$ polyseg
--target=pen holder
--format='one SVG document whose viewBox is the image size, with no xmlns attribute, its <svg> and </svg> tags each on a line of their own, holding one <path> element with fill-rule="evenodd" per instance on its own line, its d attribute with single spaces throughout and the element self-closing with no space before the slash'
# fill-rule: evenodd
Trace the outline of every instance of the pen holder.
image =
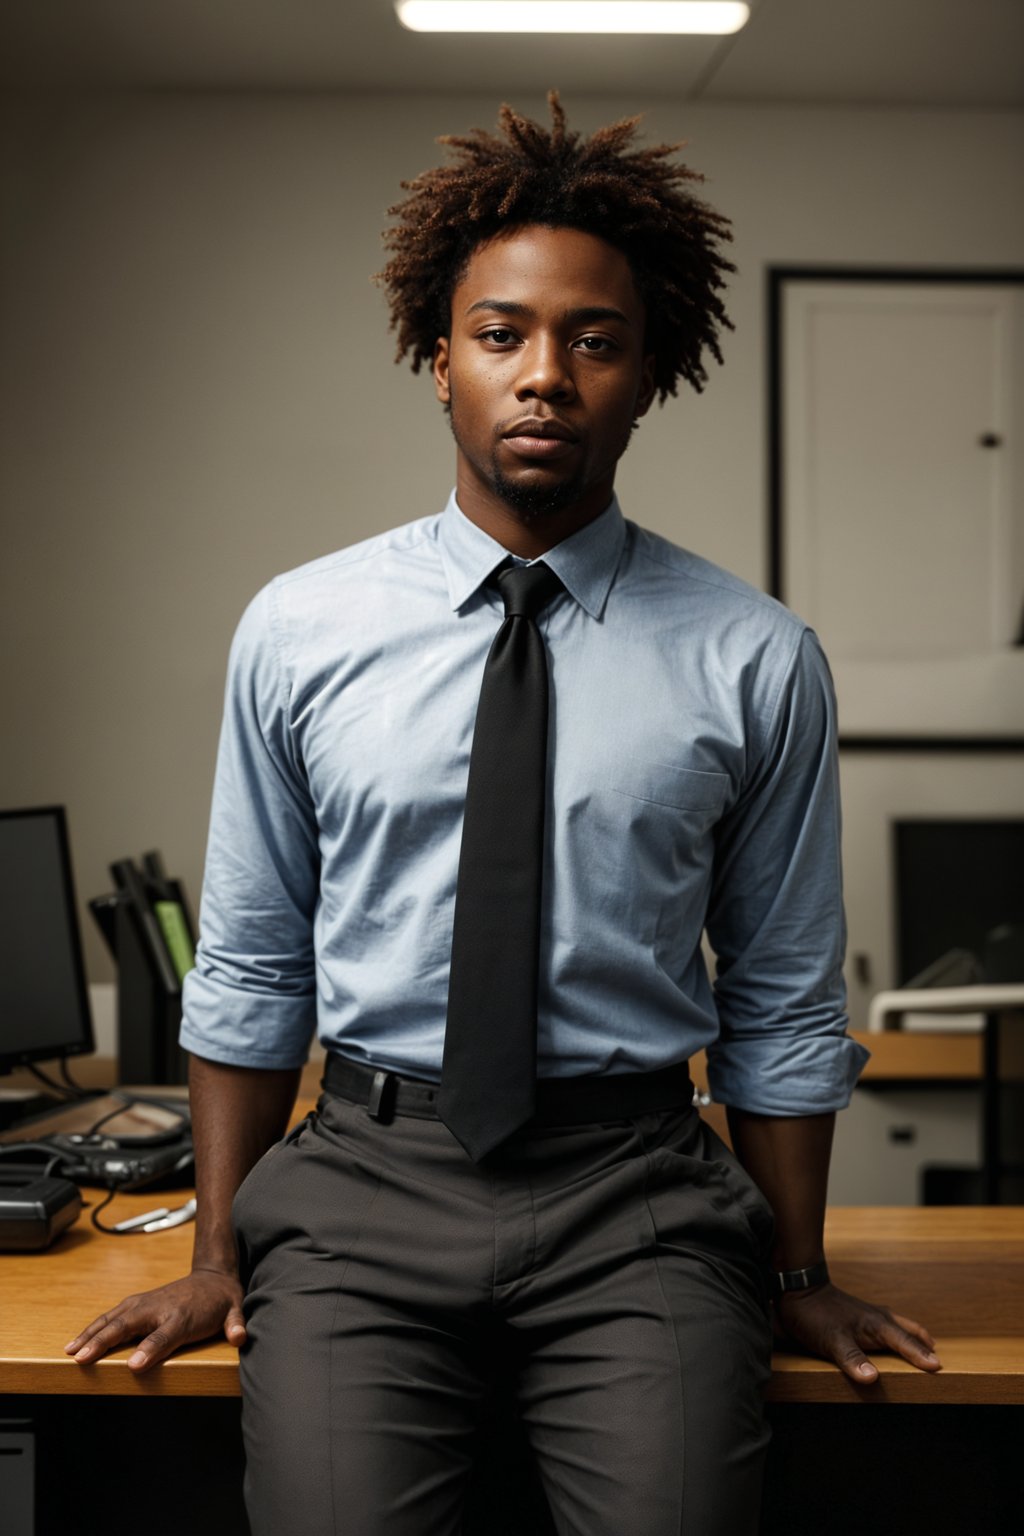
<svg viewBox="0 0 1024 1536">
<path fill-rule="evenodd" d="M 118 968 L 118 994 L 117 1027 L 119 1079 L 126 1084 L 178 1084 L 187 1082 L 187 1057 L 178 1044 L 181 1015 L 181 992 L 171 993 L 150 962 L 149 950 L 136 912 L 130 903 L 119 902 L 114 911 L 113 946 Z"/>
</svg>

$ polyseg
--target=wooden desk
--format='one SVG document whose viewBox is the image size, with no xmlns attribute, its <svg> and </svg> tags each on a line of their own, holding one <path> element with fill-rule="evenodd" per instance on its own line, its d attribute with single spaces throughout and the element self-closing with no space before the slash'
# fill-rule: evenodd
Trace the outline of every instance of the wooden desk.
<svg viewBox="0 0 1024 1536">
<path fill-rule="evenodd" d="M 828 1363 L 777 1350 L 769 1398 L 776 1402 L 1024 1403 L 1024 1207 L 836 1208 L 828 1212 L 827 1241 L 834 1278 L 842 1288 L 884 1303 L 927 1324 L 938 1340 L 945 1370 L 933 1378 L 892 1357 L 878 1356 L 880 1379 L 873 1387 L 857 1387 Z M 85 1369 L 64 1356 L 62 1347 L 86 1322 L 126 1294 L 152 1287 L 187 1271 L 192 1247 L 192 1225 L 148 1236 L 116 1238 L 97 1233 L 84 1211 L 76 1225 L 43 1254 L 0 1255 L 0 1393 L 93 1394 L 202 1397 L 238 1395 L 237 1354 L 225 1341 L 196 1345 L 145 1376 L 135 1377 L 125 1365 L 130 1347 Z M 919 1078 L 928 1059 L 940 1075 L 960 1075 L 978 1067 L 979 1038 L 972 1036 L 891 1034 L 870 1036 L 881 1076 Z M 145 1193 L 118 1196 L 103 1216 L 109 1223 L 186 1197 L 175 1192 L 167 1198 Z M 296 1120 L 313 1107 L 322 1066 L 312 1061 L 304 1071 Z M 104 1065 L 92 1060 L 88 1068 L 102 1083 Z M 703 1059 L 693 1062 L 694 1081 L 702 1083 Z M 720 1130 L 718 1106 L 711 1106 L 710 1116 Z"/>
<path fill-rule="evenodd" d="M 1024 1392 L 1024 1210 L 848 1208 L 830 1210 L 827 1237 L 838 1283 L 918 1317 L 935 1331 L 946 1370 L 930 1377 L 889 1356 L 875 1356 L 881 1379 L 872 1387 L 856 1387 L 829 1364 L 778 1351 L 768 1395 L 772 1428 L 761 1536 L 862 1536 L 867 1525 L 876 1536 L 961 1530 L 984 1536 L 1024 1530 L 1018 1463 L 1020 1408 Z M 126 1368 L 129 1347 L 85 1370 L 63 1355 L 62 1346 L 84 1323 L 127 1293 L 163 1282 L 187 1269 L 193 1236 L 189 1227 L 138 1238 L 112 1238 L 94 1232 L 86 1215 L 45 1254 L 0 1256 L 0 1414 L 33 1422 L 40 1468 L 60 1469 L 39 1479 L 39 1536 L 61 1536 L 66 1531 L 117 1536 L 243 1536 L 249 1530 L 241 1500 L 242 1466 L 236 1352 L 223 1342 L 197 1345 L 140 1379 Z M 535 1473 L 511 1426 L 500 1420 L 467 1513 L 466 1536 L 494 1536 L 493 1507 L 497 1496 L 516 1536 L 551 1536 L 553 1528 L 530 1501 Z M 105 1212 L 110 1221 L 180 1198 L 142 1194 L 119 1197 Z M 102 1498 L 96 1492 L 96 1468 L 107 1469 Z M 303 1088 L 315 1093 L 316 1066 L 309 1069 Z"/>
<path fill-rule="evenodd" d="M 873 1387 L 856 1387 L 828 1363 L 778 1351 L 768 1399 L 779 1402 L 1002 1403 L 1024 1403 L 1024 1208 L 846 1208 L 829 1211 L 826 1235 L 834 1277 L 839 1285 L 923 1321 L 937 1337 L 945 1369 L 937 1377 L 920 1373 L 896 1357 L 876 1356 L 881 1378 Z M 237 1352 L 224 1341 L 196 1345 L 142 1377 L 133 1376 L 125 1364 L 131 1346 L 86 1368 L 76 1365 L 61 1348 L 87 1322 L 124 1295 L 160 1284 L 187 1271 L 191 1252 L 191 1225 L 147 1236 L 113 1237 L 97 1233 L 84 1212 L 78 1223 L 42 1254 L 0 1255 L 0 1393 L 165 1396 L 234 1396 L 238 1394 Z M 144 1193 L 118 1196 L 103 1216 L 110 1223 L 164 1202 L 164 1197 Z M 165 1203 L 174 1205 L 186 1196 L 174 1194 Z"/>
<path fill-rule="evenodd" d="M 935 1337 L 944 1369 L 933 1377 L 892 1356 L 872 1355 L 881 1375 L 873 1387 L 860 1387 L 824 1362 L 776 1350 L 768 1399 L 773 1402 L 862 1403 L 1024 1404 L 1024 1207 L 835 1207 L 826 1216 L 826 1244 L 834 1280 L 842 1288 L 925 1323 Z"/>
<path fill-rule="evenodd" d="M 860 1081 L 869 1085 L 873 1082 L 911 1080 L 936 1083 L 980 1081 L 983 1071 L 983 1035 L 979 1032 L 933 1032 L 887 1031 L 879 1033 L 852 1031 L 851 1036 L 871 1052 L 871 1058 L 865 1066 Z"/>
</svg>

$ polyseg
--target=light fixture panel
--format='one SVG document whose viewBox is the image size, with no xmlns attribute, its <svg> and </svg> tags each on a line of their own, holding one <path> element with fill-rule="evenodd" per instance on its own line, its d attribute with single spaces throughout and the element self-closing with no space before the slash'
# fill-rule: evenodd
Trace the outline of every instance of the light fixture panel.
<svg viewBox="0 0 1024 1536">
<path fill-rule="evenodd" d="M 738 31 L 749 18 L 749 6 L 736 0 L 394 0 L 398 19 L 410 30 L 426 32 L 470 32 L 533 35 L 542 33 L 685 34 L 728 34 Z"/>
</svg>

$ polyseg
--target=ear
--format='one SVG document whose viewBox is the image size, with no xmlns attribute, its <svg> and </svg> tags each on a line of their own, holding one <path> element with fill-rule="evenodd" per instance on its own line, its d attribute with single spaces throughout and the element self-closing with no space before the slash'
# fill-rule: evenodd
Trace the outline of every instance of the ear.
<svg viewBox="0 0 1024 1536">
<path fill-rule="evenodd" d="M 432 370 L 437 398 L 444 405 L 450 404 L 449 361 L 450 355 L 449 338 L 442 336 L 437 339 L 433 353 Z"/>
<path fill-rule="evenodd" d="M 655 354 L 649 354 L 643 359 L 641 377 L 635 410 L 635 418 L 639 419 L 647 413 L 653 402 L 656 393 L 655 378 Z"/>
</svg>

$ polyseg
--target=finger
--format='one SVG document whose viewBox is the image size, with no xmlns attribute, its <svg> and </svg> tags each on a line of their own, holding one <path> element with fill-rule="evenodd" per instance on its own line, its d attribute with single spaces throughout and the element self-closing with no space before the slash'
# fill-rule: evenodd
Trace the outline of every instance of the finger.
<svg viewBox="0 0 1024 1536">
<path fill-rule="evenodd" d="M 66 1353 L 73 1354 L 105 1327 L 109 1324 L 111 1315 L 103 1314 L 102 1316 L 94 1320 L 63 1347 Z"/>
<path fill-rule="evenodd" d="M 128 1366 L 133 1372 L 141 1373 L 162 1361 L 180 1344 L 187 1341 L 176 1332 L 170 1332 L 158 1327 L 145 1337 L 127 1361 Z"/>
<path fill-rule="evenodd" d="M 878 1371 L 874 1364 L 868 1359 L 850 1335 L 844 1335 L 838 1340 L 832 1352 L 832 1356 L 835 1362 L 850 1379 L 860 1384 L 870 1384 L 878 1379 Z"/>
<path fill-rule="evenodd" d="M 941 1369 L 941 1363 L 936 1353 L 909 1332 L 893 1318 L 891 1322 L 885 1322 L 879 1330 L 881 1342 L 889 1349 L 920 1369 L 935 1371 Z"/>
<path fill-rule="evenodd" d="M 86 1341 L 79 1344 L 72 1355 L 77 1363 L 86 1363 L 111 1350 L 122 1346 L 126 1340 L 139 1330 L 133 1330 L 126 1317 L 118 1314 L 106 1314 L 86 1329 L 80 1337 Z"/>
<path fill-rule="evenodd" d="M 125 1298 L 118 1306 L 101 1315 L 90 1323 L 73 1339 L 64 1347 L 66 1352 L 75 1353 L 105 1329 L 110 1327 L 134 1305 L 134 1298 Z"/>
<path fill-rule="evenodd" d="M 241 1309 L 237 1306 L 230 1309 L 226 1318 L 224 1326 L 225 1335 L 229 1343 L 240 1347 L 245 1341 L 247 1336 L 244 1315 Z"/>
<path fill-rule="evenodd" d="M 890 1315 L 893 1321 L 905 1331 L 920 1340 L 932 1354 L 936 1354 L 937 1346 L 934 1338 L 927 1329 L 912 1319 L 894 1313 Z"/>
</svg>

